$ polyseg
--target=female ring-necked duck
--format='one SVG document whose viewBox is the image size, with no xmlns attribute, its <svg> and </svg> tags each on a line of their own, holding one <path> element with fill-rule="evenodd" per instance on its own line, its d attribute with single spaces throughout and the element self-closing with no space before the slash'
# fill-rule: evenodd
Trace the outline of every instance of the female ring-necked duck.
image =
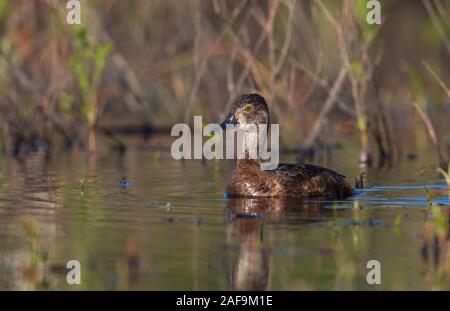
<svg viewBox="0 0 450 311">
<path fill-rule="evenodd" d="M 307 198 L 315 197 L 328 198 L 342 198 L 347 197 L 353 194 L 353 190 L 349 183 L 347 183 L 344 176 L 329 169 L 307 164 L 279 164 L 277 168 L 273 170 L 261 170 L 260 159 L 252 159 L 246 157 L 243 159 L 239 159 L 233 171 L 231 180 L 226 189 L 227 196 L 232 197 L 240 197 Z M 227 124 L 241 124 L 245 125 L 252 124 L 256 126 L 263 124 L 269 125 L 270 120 L 268 107 L 264 98 L 258 94 L 246 94 L 239 97 L 234 103 L 231 111 L 227 118 L 222 124 L 222 128 Z"/>
</svg>

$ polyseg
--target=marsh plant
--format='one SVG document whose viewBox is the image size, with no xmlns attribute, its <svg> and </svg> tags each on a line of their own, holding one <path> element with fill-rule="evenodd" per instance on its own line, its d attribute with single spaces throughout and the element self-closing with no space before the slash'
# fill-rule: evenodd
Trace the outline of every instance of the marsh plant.
<svg viewBox="0 0 450 311">
<path fill-rule="evenodd" d="M 70 66 L 75 76 L 77 84 L 81 94 L 82 105 L 81 108 L 89 129 L 89 150 L 95 153 L 96 147 L 94 129 L 102 108 L 101 103 L 101 99 L 98 92 L 102 81 L 103 72 L 105 67 L 106 59 L 113 49 L 112 43 L 100 43 L 92 36 L 88 34 L 87 30 L 84 26 L 79 25 L 74 26 L 75 46 L 75 52 L 70 58 Z"/>
<path fill-rule="evenodd" d="M 436 169 L 438 173 L 440 173 L 445 180 L 450 191 L 450 164 L 449 162 L 448 167 L 446 172 L 443 168 L 439 167 Z"/>
</svg>

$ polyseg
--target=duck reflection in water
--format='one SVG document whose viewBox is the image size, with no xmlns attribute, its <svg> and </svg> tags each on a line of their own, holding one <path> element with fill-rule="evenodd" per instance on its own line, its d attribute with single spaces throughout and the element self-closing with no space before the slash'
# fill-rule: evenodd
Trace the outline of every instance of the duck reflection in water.
<svg viewBox="0 0 450 311">
<path fill-rule="evenodd" d="M 330 209 L 323 209 L 325 203 L 319 201 L 315 202 L 291 202 L 287 200 L 277 199 L 231 199 L 226 202 L 231 215 L 233 227 L 236 233 L 239 245 L 238 258 L 234 264 L 232 270 L 232 290 L 271 290 L 271 265 L 273 254 L 272 249 L 264 245 L 264 237 L 263 230 L 264 224 L 271 223 L 279 223 L 289 221 L 285 214 L 290 212 L 301 213 L 305 216 L 300 222 L 313 222 L 313 219 L 321 219 L 318 214 L 330 213 Z M 296 222 L 300 221 L 296 218 Z"/>
</svg>

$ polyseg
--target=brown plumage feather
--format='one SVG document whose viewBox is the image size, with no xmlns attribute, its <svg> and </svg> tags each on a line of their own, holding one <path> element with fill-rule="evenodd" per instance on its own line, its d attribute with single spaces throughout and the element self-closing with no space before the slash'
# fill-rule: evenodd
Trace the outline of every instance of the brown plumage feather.
<svg viewBox="0 0 450 311">
<path fill-rule="evenodd" d="M 347 197 L 353 194 L 353 189 L 346 181 L 344 176 L 331 170 L 317 166 L 305 164 L 280 164 L 277 169 L 273 170 L 262 171 L 258 161 L 250 160 L 239 160 L 233 172 L 231 183 L 227 187 L 227 194 L 231 197 L 262 197 L 285 198 L 291 197 L 304 198 L 318 197 L 323 198 L 342 198 Z"/>
</svg>

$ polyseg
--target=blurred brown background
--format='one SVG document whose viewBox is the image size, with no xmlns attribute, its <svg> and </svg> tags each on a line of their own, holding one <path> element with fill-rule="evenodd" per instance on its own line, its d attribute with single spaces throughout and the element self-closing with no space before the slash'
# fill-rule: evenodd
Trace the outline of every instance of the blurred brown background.
<svg viewBox="0 0 450 311">
<path fill-rule="evenodd" d="M 243 92 L 258 91 L 269 101 L 273 121 L 281 124 L 282 145 L 287 150 L 313 151 L 322 148 L 335 147 L 349 142 L 361 148 L 360 161 L 370 162 L 371 157 L 381 163 L 394 162 L 409 155 L 413 158 L 414 142 L 434 145 L 440 163 L 448 160 L 450 52 L 450 0 L 390 0 L 381 2 L 382 25 L 369 25 L 366 21 L 366 0 L 319 1 L 279 0 L 258 1 L 252 0 L 185 0 L 128 0 L 81 1 L 81 25 L 68 25 L 66 21 L 66 0 L 0 0 L 0 139 L 3 152 L 17 155 L 61 145 L 95 150 L 95 135 L 166 130 L 178 122 L 192 122 L 192 115 L 202 115 L 206 123 L 219 123 L 234 99 Z"/>
</svg>

